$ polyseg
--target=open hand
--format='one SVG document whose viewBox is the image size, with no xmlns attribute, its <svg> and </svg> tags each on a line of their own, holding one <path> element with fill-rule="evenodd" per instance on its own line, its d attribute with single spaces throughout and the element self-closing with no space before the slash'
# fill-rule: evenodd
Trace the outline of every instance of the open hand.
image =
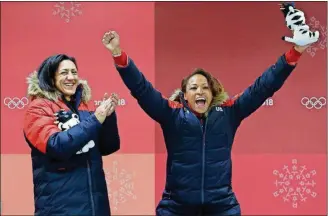
<svg viewBox="0 0 328 216">
<path fill-rule="evenodd" d="M 101 124 L 105 121 L 106 117 L 108 116 L 114 111 L 115 107 L 112 102 L 112 100 L 113 99 L 109 98 L 105 100 L 100 104 L 101 105 L 97 107 L 95 111 L 95 115 L 98 120 Z"/>
<path fill-rule="evenodd" d="M 112 93 L 110 97 L 109 97 L 107 93 L 105 93 L 104 96 L 103 101 L 111 100 L 111 103 L 112 109 L 109 110 L 107 114 L 107 116 L 109 116 L 113 113 L 115 109 L 118 104 L 119 99 L 117 94 L 116 93 Z"/>
</svg>

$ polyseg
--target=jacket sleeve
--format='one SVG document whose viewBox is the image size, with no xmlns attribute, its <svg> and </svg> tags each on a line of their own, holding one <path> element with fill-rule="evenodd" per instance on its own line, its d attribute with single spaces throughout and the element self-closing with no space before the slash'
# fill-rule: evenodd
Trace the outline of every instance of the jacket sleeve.
<svg viewBox="0 0 328 216">
<path fill-rule="evenodd" d="M 233 105 L 238 122 L 242 121 L 243 119 L 247 117 L 259 108 L 264 103 L 266 99 L 273 96 L 275 92 L 276 92 L 281 88 L 284 83 L 296 66 L 297 65 L 292 65 L 288 64 L 286 60 L 285 55 L 279 57 L 276 63 L 268 68 L 261 76 L 256 79 L 254 83 L 250 86 L 242 93 L 237 96 L 233 99 Z"/>
<path fill-rule="evenodd" d="M 95 116 L 96 115 L 91 115 L 89 118 L 77 125 L 65 131 L 61 131 L 54 123 L 55 119 L 50 107 L 46 102 L 35 102 L 33 101 L 30 105 L 25 115 L 24 124 L 24 133 L 27 139 L 30 143 L 32 145 L 41 152 L 54 158 L 60 160 L 67 160 L 83 147 L 84 145 L 92 139 L 92 135 L 100 130 L 102 126 Z"/>
<path fill-rule="evenodd" d="M 161 93 L 156 89 L 153 86 L 145 77 L 141 71 L 137 67 L 132 59 L 128 57 L 128 62 L 126 66 L 121 66 L 115 65 L 124 83 L 131 92 L 132 96 L 137 99 L 140 106 L 151 118 L 160 123 L 165 122 L 171 115 L 174 108 L 180 108 L 182 105 L 176 102 L 171 101 L 163 97 Z"/>
<path fill-rule="evenodd" d="M 119 150 L 120 148 L 120 138 L 118 130 L 117 120 L 117 116 L 115 111 L 109 116 L 108 116 L 102 126 L 102 128 L 100 134 L 99 148 L 101 155 L 105 156 L 113 153 Z"/>
</svg>

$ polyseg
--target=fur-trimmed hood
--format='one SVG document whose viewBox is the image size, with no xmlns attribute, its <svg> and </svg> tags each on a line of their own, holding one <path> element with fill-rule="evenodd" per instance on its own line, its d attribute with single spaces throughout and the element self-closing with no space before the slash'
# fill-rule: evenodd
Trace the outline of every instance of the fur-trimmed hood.
<svg viewBox="0 0 328 216">
<path fill-rule="evenodd" d="M 218 106 L 224 104 L 229 98 L 228 93 L 224 91 L 223 92 L 215 97 L 213 97 L 213 100 L 208 110 L 209 111 L 211 107 Z M 183 95 L 183 93 L 181 89 L 176 89 L 169 98 L 169 100 L 178 102 L 183 104 L 184 100 Z M 207 112 L 204 114 L 207 115 Z"/>
<path fill-rule="evenodd" d="M 44 98 L 48 99 L 52 101 L 57 101 L 62 97 L 62 93 L 56 90 L 55 92 L 50 92 L 42 90 L 39 85 L 39 81 L 37 76 L 37 72 L 36 71 L 32 73 L 27 77 L 27 82 L 28 86 L 27 93 L 28 97 L 37 98 Z M 81 101 L 87 103 L 91 98 L 91 89 L 88 85 L 86 80 L 79 80 L 79 84 L 82 88 L 82 96 Z"/>
</svg>

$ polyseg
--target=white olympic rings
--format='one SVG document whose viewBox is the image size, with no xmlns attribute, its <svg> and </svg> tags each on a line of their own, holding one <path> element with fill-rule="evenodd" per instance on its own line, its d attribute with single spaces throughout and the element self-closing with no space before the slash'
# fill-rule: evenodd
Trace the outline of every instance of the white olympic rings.
<svg viewBox="0 0 328 216">
<path fill-rule="evenodd" d="M 316 109 L 320 109 L 326 105 L 326 98 L 324 97 L 316 98 L 318 97 L 313 97 L 309 98 L 307 97 L 303 97 L 301 100 L 301 104 L 305 106 L 307 109 L 311 109 L 315 108 Z"/>
<path fill-rule="evenodd" d="M 15 109 L 15 108 L 19 109 L 23 109 L 28 103 L 29 102 L 27 97 L 17 98 L 19 97 L 9 98 L 11 97 L 6 97 L 4 100 L 4 104 L 10 109 Z"/>
</svg>

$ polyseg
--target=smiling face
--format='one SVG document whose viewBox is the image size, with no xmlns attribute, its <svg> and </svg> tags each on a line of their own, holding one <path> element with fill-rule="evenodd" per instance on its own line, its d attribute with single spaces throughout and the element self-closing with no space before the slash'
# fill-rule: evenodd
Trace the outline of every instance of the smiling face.
<svg viewBox="0 0 328 216">
<path fill-rule="evenodd" d="M 55 85 L 58 90 L 63 93 L 63 94 L 67 100 L 70 100 L 70 97 L 75 94 L 78 84 L 79 79 L 78 76 L 76 65 L 72 61 L 68 60 L 63 60 L 59 65 L 59 66 L 55 74 Z"/>
<path fill-rule="evenodd" d="M 212 92 L 207 79 L 206 78 L 206 77 L 200 74 L 196 74 L 189 78 L 188 83 L 187 81 L 186 91 L 184 95 L 184 99 L 188 101 L 188 104 L 192 110 L 200 114 L 201 114 L 205 113 L 208 109 L 212 101 L 213 97 Z"/>
</svg>

